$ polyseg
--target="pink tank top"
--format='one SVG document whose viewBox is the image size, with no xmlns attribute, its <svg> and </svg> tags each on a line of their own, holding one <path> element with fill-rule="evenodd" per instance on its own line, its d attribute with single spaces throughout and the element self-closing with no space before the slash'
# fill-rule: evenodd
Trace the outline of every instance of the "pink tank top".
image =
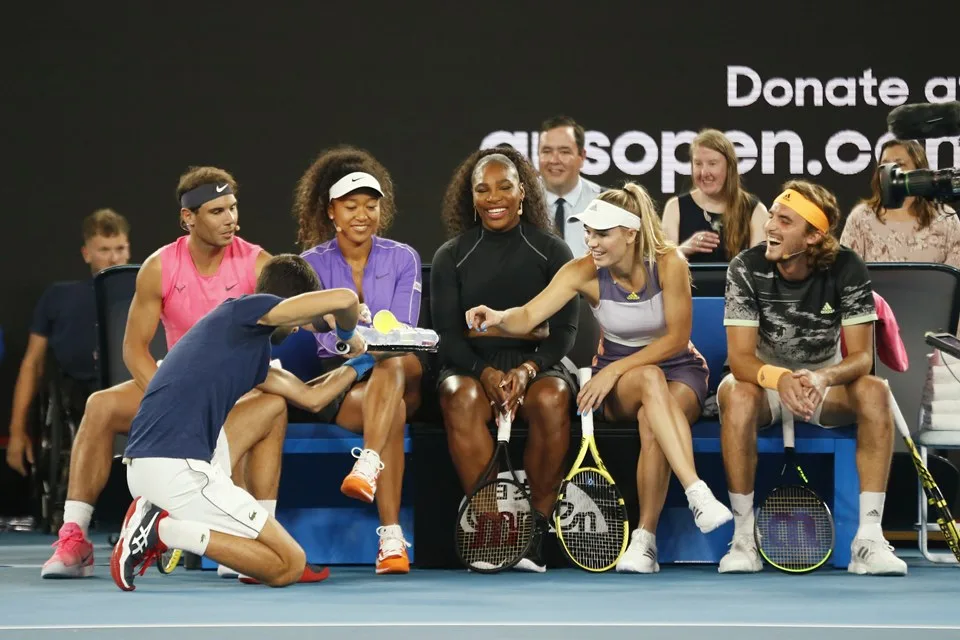
<svg viewBox="0 0 960 640">
<path fill-rule="evenodd" d="M 174 242 L 163 247 L 160 253 L 162 280 L 162 299 L 161 316 L 169 349 L 203 316 L 226 299 L 254 293 L 256 284 L 255 263 L 263 248 L 236 237 L 226 249 L 221 263 L 215 275 L 205 276 L 198 273 L 189 251 L 187 241 L 189 236 L 183 236 Z"/>
</svg>

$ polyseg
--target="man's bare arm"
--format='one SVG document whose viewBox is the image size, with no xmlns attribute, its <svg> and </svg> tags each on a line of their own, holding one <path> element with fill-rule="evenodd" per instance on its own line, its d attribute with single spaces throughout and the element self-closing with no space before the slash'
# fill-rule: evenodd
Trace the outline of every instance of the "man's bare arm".
<svg viewBox="0 0 960 640">
<path fill-rule="evenodd" d="M 323 316 L 330 314 L 334 317 L 337 327 L 346 331 L 352 331 L 356 327 L 359 316 L 359 299 L 354 291 L 344 288 L 310 292 L 286 299 L 274 307 L 259 320 L 259 324 L 277 327 L 298 327 L 322 321 Z"/>
<path fill-rule="evenodd" d="M 123 360 L 138 386 L 145 391 L 149 382 L 157 370 L 157 364 L 150 352 L 150 345 L 155 335 L 160 319 L 162 304 L 162 278 L 160 256 L 158 252 L 150 256 L 141 267 L 137 276 L 135 293 L 130 306 L 123 344 Z"/>
<path fill-rule="evenodd" d="M 270 367 L 265 381 L 257 387 L 262 391 L 283 397 L 294 405 L 311 412 L 317 413 L 327 406 L 343 392 L 349 388 L 357 378 L 355 369 L 348 366 L 343 366 L 328 373 L 323 376 L 308 383 L 304 383 L 294 375 L 286 370 Z"/>
</svg>

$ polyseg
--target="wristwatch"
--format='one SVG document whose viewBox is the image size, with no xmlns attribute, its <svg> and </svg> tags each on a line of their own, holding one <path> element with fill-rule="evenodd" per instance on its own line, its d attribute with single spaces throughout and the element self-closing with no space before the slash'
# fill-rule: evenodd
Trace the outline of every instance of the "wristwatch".
<svg viewBox="0 0 960 640">
<path fill-rule="evenodd" d="M 525 362 L 520 365 L 528 372 L 529 380 L 533 380 L 537 376 L 537 372 L 533 366 L 526 362 Z"/>
</svg>

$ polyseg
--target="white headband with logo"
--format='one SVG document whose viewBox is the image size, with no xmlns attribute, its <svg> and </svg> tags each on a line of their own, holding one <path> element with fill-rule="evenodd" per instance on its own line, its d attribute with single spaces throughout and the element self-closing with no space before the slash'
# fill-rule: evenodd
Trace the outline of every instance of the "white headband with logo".
<svg viewBox="0 0 960 640">
<path fill-rule="evenodd" d="M 641 229 L 641 222 L 640 217 L 633 213 L 603 200 L 594 199 L 583 212 L 569 218 L 570 221 L 579 221 L 592 229 L 603 230 L 619 226 L 637 230 Z"/>
</svg>

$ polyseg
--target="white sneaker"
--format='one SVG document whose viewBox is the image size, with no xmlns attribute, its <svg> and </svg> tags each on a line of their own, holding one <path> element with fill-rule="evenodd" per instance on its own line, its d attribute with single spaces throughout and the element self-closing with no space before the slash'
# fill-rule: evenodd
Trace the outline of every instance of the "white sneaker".
<svg viewBox="0 0 960 640">
<path fill-rule="evenodd" d="M 632 532 L 629 546 L 616 565 L 616 572 L 649 574 L 659 572 L 659 565 L 657 561 L 657 551 L 655 543 L 655 537 L 644 529 L 638 528 Z"/>
<path fill-rule="evenodd" d="M 762 571 L 762 563 L 752 532 L 746 532 L 735 533 L 730 549 L 719 562 L 719 573 L 753 573 Z"/>
<path fill-rule="evenodd" d="M 236 571 L 224 565 L 220 564 L 217 568 L 217 573 L 220 578 L 227 579 L 238 579 L 240 574 Z"/>
<path fill-rule="evenodd" d="M 873 540 L 865 538 L 857 538 L 851 543 L 851 561 L 848 567 L 848 572 L 859 575 L 871 575 L 902 576 L 907 574 L 907 564 L 895 555 L 893 547 L 885 540 Z"/>
<path fill-rule="evenodd" d="M 733 515 L 727 507 L 717 500 L 705 482 L 699 480 L 686 490 L 690 510 L 693 512 L 696 524 L 702 533 L 708 533 L 733 519 Z"/>
</svg>

